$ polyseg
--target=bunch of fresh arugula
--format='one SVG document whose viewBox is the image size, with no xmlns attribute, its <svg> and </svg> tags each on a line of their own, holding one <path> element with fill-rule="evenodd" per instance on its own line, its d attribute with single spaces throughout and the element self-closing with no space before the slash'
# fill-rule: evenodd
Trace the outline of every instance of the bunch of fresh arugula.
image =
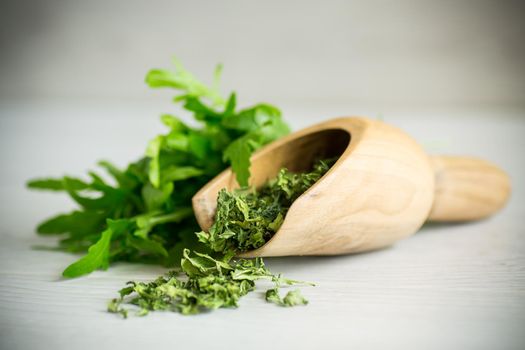
<svg viewBox="0 0 525 350">
<path fill-rule="evenodd" d="M 288 128 L 276 107 L 266 104 L 260 104 L 237 111 L 236 93 L 231 93 L 225 101 L 217 89 L 222 66 L 216 68 L 214 82 L 211 87 L 201 83 L 176 60 L 174 70 L 151 70 L 146 77 L 146 83 L 153 88 L 172 88 L 180 92 L 173 100 L 191 113 L 200 126 L 191 127 L 173 115 L 163 115 L 161 119 L 170 131 L 151 140 L 143 157 L 122 170 L 105 161 L 98 163 L 115 180 L 110 184 L 98 174 L 91 171 L 87 180 L 67 176 L 56 179 L 44 178 L 28 182 L 28 187 L 40 190 L 65 191 L 80 207 L 70 213 L 58 215 L 40 224 L 36 230 L 43 235 L 60 235 L 59 248 L 69 252 L 88 252 L 85 256 L 65 269 L 63 273 L 64 277 L 75 277 L 90 273 L 99 268 L 106 269 L 110 263 L 117 261 L 145 262 L 176 266 L 181 260 L 184 248 L 199 246 L 194 234 L 198 229 L 191 206 L 191 198 L 197 190 L 230 164 L 241 186 L 248 186 L 250 155 L 258 148 L 288 133 Z M 199 251 L 206 252 L 206 247 L 200 245 Z"/>
</svg>

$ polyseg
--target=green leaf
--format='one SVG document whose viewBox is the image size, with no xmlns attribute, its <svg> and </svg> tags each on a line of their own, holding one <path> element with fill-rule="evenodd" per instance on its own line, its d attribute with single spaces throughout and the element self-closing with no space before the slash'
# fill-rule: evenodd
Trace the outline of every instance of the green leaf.
<svg viewBox="0 0 525 350">
<path fill-rule="evenodd" d="M 174 132 L 172 131 L 171 133 L 167 135 L 164 139 L 165 145 L 165 149 L 181 151 L 185 151 L 184 152 L 188 150 L 189 142 L 189 137 L 186 135 L 179 132 Z M 159 157 L 159 154 L 157 154 L 156 157 Z M 160 153 L 160 148 L 159 151 Z"/>
<path fill-rule="evenodd" d="M 290 291 L 286 294 L 284 298 L 280 297 L 278 288 L 274 288 L 266 291 L 266 295 L 265 297 L 266 301 L 274 303 L 280 306 L 289 307 L 300 305 L 305 305 L 309 303 L 302 295 L 299 290 L 294 290 Z"/>
<path fill-rule="evenodd" d="M 160 135 L 150 141 L 146 150 L 146 156 L 150 157 L 149 170 L 148 174 L 151 184 L 155 187 L 160 187 L 160 162 L 159 158 L 161 149 L 164 142 L 164 136 Z"/>
<path fill-rule="evenodd" d="M 165 182 L 179 181 L 199 176 L 203 174 L 203 170 L 192 166 L 170 166 L 163 170 L 162 175 L 162 181 Z"/>
<path fill-rule="evenodd" d="M 151 212 L 136 217 L 135 220 L 137 226 L 137 230 L 135 232 L 135 236 L 141 237 L 148 240 L 148 235 L 151 230 L 157 225 L 169 223 L 178 223 L 187 218 L 193 215 L 193 209 L 189 207 L 182 208 L 177 208 L 171 213 L 163 215 L 159 215 L 159 212 Z"/>
<path fill-rule="evenodd" d="M 63 191 L 65 190 L 64 185 L 64 179 L 54 179 L 48 178 L 46 179 L 35 179 L 27 182 L 27 187 L 33 189 L 44 190 Z M 69 187 L 76 191 L 79 190 L 83 190 L 89 187 L 89 185 L 81 180 L 73 178 L 68 178 L 69 182 Z"/>
<path fill-rule="evenodd" d="M 116 221 L 108 220 L 108 227 L 101 235 L 100 239 L 88 249 L 88 253 L 81 259 L 67 267 L 63 272 L 63 276 L 69 278 L 78 277 L 92 272 L 97 269 L 106 269 L 109 265 L 109 250 L 112 236 L 120 234 L 129 227 L 130 224 L 128 220 L 118 220 Z"/>
<path fill-rule="evenodd" d="M 276 304 L 278 305 L 282 305 L 282 303 L 283 303 L 278 291 L 278 288 L 273 288 L 268 290 L 267 290 L 265 294 L 265 299 L 267 302 L 271 302 Z"/>
<path fill-rule="evenodd" d="M 137 249 L 137 250 L 156 255 L 159 255 L 164 257 L 168 257 L 168 253 L 161 243 L 148 239 L 136 237 L 132 235 L 128 235 L 127 238 L 129 244 Z"/>
<path fill-rule="evenodd" d="M 250 158 L 253 152 L 265 144 L 285 135 L 289 132 L 288 126 L 280 119 L 280 111 L 274 107 L 262 104 L 256 106 L 241 113 L 224 119 L 223 122 L 228 127 L 248 132 L 248 133 L 230 143 L 223 153 L 223 159 L 230 162 L 232 169 L 236 175 L 238 183 L 242 187 L 247 186 L 250 175 Z"/>
<path fill-rule="evenodd" d="M 161 116 L 161 120 L 163 124 L 169 127 L 171 132 L 180 133 L 184 133 L 188 131 L 189 130 L 188 126 L 177 117 L 168 114 L 164 114 Z"/>
<path fill-rule="evenodd" d="M 57 234 L 70 233 L 76 236 L 81 236 L 96 232 L 101 229 L 101 227 L 105 220 L 106 213 L 102 212 L 82 211 L 75 211 L 69 214 L 62 214 L 42 222 L 37 228 L 37 232 L 40 234 Z"/>
<path fill-rule="evenodd" d="M 224 151 L 224 160 L 230 162 L 233 171 L 236 175 L 237 181 L 241 187 L 248 186 L 248 182 L 250 175 L 250 157 L 253 151 L 257 146 L 257 145 L 252 138 L 251 135 L 245 135 L 232 142 Z"/>
<path fill-rule="evenodd" d="M 194 155 L 200 160 L 204 160 L 210 153 L 211 143 L 210 138 L 206 136 L 196 132 L 192 132 L 189 136 L 188 141 L 188 147 L 190 152 Z"/>
<path fill-rule="evenodd" d="M 159 216 L 156 216 L 149 219 L 150 225 L 155 225 L 167 223 L 177 223 L 193 215 L 193 207 L 183 207 L 181 208 L 177 208 L 171 213 Z"/>
<path fill-rule="evenodd" d="M 289 306 L 304 305 L 308 304 L 308 302 L 302 295 L 300 291 L 296 289 L 288 292 L 283 299 L 283 301 L 284 305 Z"/>
<path fill-rule="evenodd" d="M 280 120 L 281 114 L 279 110 L 275 107 L 267 104 L 259 104 L 250 108 L 243 110 L 236 114 L 230 114 L 222 120 L 222 125 L 228 128 L 248 132 L 256 130 L 261 127 Z"/>
<path fill-rule="evenodd" d="M 259 142 L 262 144 L 266 144 L 273 141 L 278 139 L 288 134 L 290 130 L 287 124 L 279 118 L 278 118 L 271 121 L 271 123 L 265 125 L 260 128 L 256 132 L 259 137 Z"/>
<path fill-rule="evenodd" d="M 232 92 L 229 97 L 227 102 L 226 105 L 225 109 L 223 113 L 223 119 L 228 117 L 234 114 L 237 102 L 236 96 L 236 92 Z"/>
<path fill-rule="evenodd" d="M 169 182 L 170 183 L 166 183 L 160 187 L 156 188 L 150 183 L 145 184 L 142 189 L 142 198 L 143 198 L 147 208 L 149 212 L 150 211 L 162 208 L 167 200 L 172 194 L 174 188 L 173 183 Z"/>
<path fill-rule="evenodd" d="M 183 258 L 181 262 L 181 266 L 183 271 L 190 277 L 202 276 L 206 276 L 210 274 L 219 274 L 221 275 L 233 269 L 228 263 L 218 260 L 217 260 L 206 254 L 194 252 L 194 256 L 190 256 L 190 252 L 188 248 L 183 251 Z"/>
<path fill-rule="evenodd" d="M 268 279 L 272 280 L 274 276 L 266 267 L 261 257 L 249 260 L 240 260 L 236 265 L 234 270 L 231 274 L 232 278 L 236 280 L 251 280 L 253 281 L 261 279 Z"/>
<path fill-rule="evenodd" d="M 199 97 L 205 97 L 209 99 L 216 105 L 222 105 L 224 102 L 216 88 L 209 88 L 194 77 L 191 73 L 186 70 L 178 60 L 174 59 L 175 70 L 173 71 L 158 69 L 154 69 L 149 71 L 146 77 L 146 82 L 151 88 L 166 87 L 170 87 L 182 91 L 184 95 L 182 96 Z"/>
<path fill-rule="evenodd" d="M 137 182 L 125 172 L 122 171 L 108 161 L 99 161 L 98 164 L 106 170 L 117 182 L 122 188 L 126 188 L 131 189 L 136 186 Z"/>
<path fill-rule="evenodd" d="M 203 104 L 198 98 L 192 97 L 188 97 L 184 106 L 185 110 L 191 111 L 195 113 L 195 119 L 210 122 L 216 121 L 217 123 L 223 116 L 212 109 Z"/>
<path fill-rule="evenodd" d="M 81 196 L 75 186 L 75 180 L 64 176 L 63 183 L 64 189 L 67 191 L 71 198 L 86 210 L 96 211 L 97 210 L 106 210 L 117 207 L 123 198 L 124 192 L 106 185 L 99 180 L 94 173 L 90 173 L 94 180 L 89 189 L 92 190 L 100 196 L 95 198 Z"/>
</svg>

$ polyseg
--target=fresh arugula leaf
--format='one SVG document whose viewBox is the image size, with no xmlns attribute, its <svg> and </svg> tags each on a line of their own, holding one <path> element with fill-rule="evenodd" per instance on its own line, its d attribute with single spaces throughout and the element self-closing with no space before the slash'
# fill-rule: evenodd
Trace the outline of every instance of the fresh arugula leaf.
<svg viewBox="0 0 525 350">
<path fill-rule="evenodd" d="M 203 175 L 204 171 L 203 170 L 193 166 L 170 166 L 163 170 L 162 177 L 164 183 L 169 183 L 175 181 L 179 181 L 184 180 L 202 175 Z"/>
<path fill-rule="evenodd" d="M 101 161 L 97 164 L 105 169 L 115 180 L 119 186 L 123 189 L 132 189 L 138 185 L 138 181 L 127 173 L 122 171 L 108 161 Z"/>
<path fill-rule="evenodd" d="M 50 178 L 46 179 L 37 179 L 29 181 L 27 183 L 28 188 L 42 190 L 65 191 L 64 183 L 64 179 L 53 179 Z M 84 190 L 90 186 L 81 180 L 73 178 L 68 178 L 69 182 L 69 187 L 75 190 Z"/>
<path fill-rule="evenodd" d="M 172 213 L 166 214 L 158 214 L 161 212 L 152 212 L 145 214 L 139 216 L 135 218 L 135 221 L 137 228 L 135 235 L 144 239 L 148 238 L 149 233 L 153 230 L 155 226 L 170 223 L 179 223 L 185 219 L 193 215 L 193 211 L 191 207 L 176 208 Z"/>
<path fill-rule="evenodd" d="M 185 134 L 178 132 L 171 131 L 169 134 L 163 137 L 164 145 L 164 151 L 178 151 L 187 152 L 189 145 L 189 136 Z"/>
<path fill-rule="evenodd" d="M 121 199 L 122 192 L 109 186 L 106 186 L 97 181 L 96 177 L 93 182 L 88 188 L 92 191 L 99 194 L 100 196 L 96 198 L 82 196 L 75 186 L 75 182 L 68 177 L 64 177 L 63 182 L 64 188 L 73 200 L 76 202 L 86 210 L 102 210 L 117 206 Z"/>
<path fill-rule="evenodd" d="M 157 210 L 162 208 L 165 204 L 172 194 L 174 187 L 173 183 L 169 182 L 157 187 L 157 188 L 151 183 L 147 183 L 143 186 L 142 191 L 142 197 L 149 212 L 150 211 Z"/>
<path fill-rule="evenodd" d="M 235 114 L 235 109 L 237 105 L 237 101 L 236 94 L 235 92 L 232 92 L 229 97 L 226 104 L 223 114 L 223 120 L 224 120 Z"/>
<path fill-rule="evenodd" d="M 126 230 L 130 224 L 128 220 L 120 220 L 116 221 L 108 220 L 108 227 L 101 235 L 100 239 L 88 249 L 88 254 L 76 262 L 67 267 L 63 272 L 63 276 L 69 278 L 78 277 L 82 275 L 90 273 L 97 269 L 107 269 L 109 265 L 109 249 L 112 236 L 116 236 Z"/>
<path fill-rule="evenodd" d="M 188 140 L 188 151 L 196 157 L 200 161 L 205 160 L 207 156 L 212 153 L 211 145 L 212 143 L 210 139 L 205 135 L 196 131 L 189 133 Z"/>
<path fill-rule="evenodd" d="M 238 184 L 243 187 L 248 186 L 248 180 L 250 176 L 250 172 L 249 168 L 250 164 L 250 157 L 254 150 L 258 148 L 258 143 L 253 138 L 253 136 L 248 134 L 239 138 L 231 143 L 226 149 L 223 157 L 225 161 L 230 161 L 232 169 L 236 176 Z"/>
<path fill-rule="evenodd" d="M 90 211 L 75 211 L 69 214 L 62 214 L 52 218 L 40 224 L 37 228 L 37 232 L 40 234 L 60 234 L 69 233 L 75 236 L 80 236 L 91 233 L 95 233 L 100 230 L 104 223 L 106 214 L 104 212 Z"/>
<path fill-rule="evenodd" d="M 248 186 L 248 180 L 250 176 L 250 158 L 254 151 L 255 151 L 264 145 L 289 133 L 289 128 L 281 119 L 280 111 L 275 108 L 268 105 L 258 105 L 250 109 L 245 110 L 236 115 L 223 119 L 223 124 L 227 127 L 246 132 L 246 134 L 236 139 L 225 149 L 223 157 L 225 161 L 229 161 L 235 174 L 238 182 L 241 187 Z"/>
<path fill-rule="evenodd" d="M 201 102 L 198 98 L 192 97 L 187 97 L 184 106 L 186 110 L 194 112 L 195 117 L 197 120 L 204 121 L 210 123 L 217 123 L 222 119 L 223 115 L 208 107 Z"/>
<path fill-rule="evenodd" d="M 169 127 L 172 133 L 185 133 L 189 131 L 190 129 L 186 124 L 179 119 L 179 118 L 169 114 L 162 114 L 161 119 L 162 123 L 168 127 Z"/>
<path fill-rule="evenodd" d="M 276 108 L 267 104 L 260 104 L 243 110 L 236 114 L 229 114 L 222 119 L 222 125 L 228 128 L 249 132 L 258 130 L 261 127 L 265 125 L 276 123 L 281 119 L 281 112 Z"/>
<path fill-rule="evenodd" d="M 215 105 L 222 105 L 224 102 L 216 88 L 210 88 L 201 82 L 183 67 L 181 63 L 176 58 L 173 61 L 175 67 L 174 71 L 158 69 L 154 69 L 149 72 L 146 77 L 146 82 L 151 88 L 165 87 L 169 87 L 177 89 L 183 92 L 182 98 L 191 97 L 205 97 L 210 99 Z M 217 67 L 215 76 L 216 86 L 218 83 L 220 73 L 216 73 L 221 70 Z"/>
<path fill-rule="evenodd" d="M 153 254 L 162 256 L 168 258 L 169 254 L 161 243 L 147 238 L 137 237 L 133 235 L 127 235 L 127 242 L 139 251 Z"/>
<path fill-rule="evenodd" d="M 150 141 L 146 150 L 146 154 L 150 159 L 149 168 L 149 172 L 148 174 L 150 182 L 154 187 L 160 187 L 160 154 L 164 141 L 164 136 L 160 135 Z"/>
</svg>

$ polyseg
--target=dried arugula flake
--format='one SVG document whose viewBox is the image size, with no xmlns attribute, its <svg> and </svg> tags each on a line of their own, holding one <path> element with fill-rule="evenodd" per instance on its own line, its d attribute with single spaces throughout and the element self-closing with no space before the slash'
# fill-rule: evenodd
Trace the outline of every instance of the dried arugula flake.
<svg viewBox="0 0 525 350">
<path fill-rule="evenodd" d="M 301 305 L 307 305 L 308 301 L 303 297 L 299 289 L 289 291 L 282 299 L 279 293 L 279 288 L 274 288 L 266 291 L 265 297 L 266 301 L 274 303 L 278 305 L 287 307 Z"/>
</svg>

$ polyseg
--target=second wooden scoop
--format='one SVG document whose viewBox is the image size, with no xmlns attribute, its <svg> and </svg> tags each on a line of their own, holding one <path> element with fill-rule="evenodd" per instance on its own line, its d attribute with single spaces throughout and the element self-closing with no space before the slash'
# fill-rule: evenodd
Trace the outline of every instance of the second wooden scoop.
<svg viewBox="0 0 525 350">
<path fill-rule="evenodd" d="M 258 249 L 246 252 L 242 256 L 332 255 L 366 251 L 385 247 L 416 232 L 426 220 L 437 221 L 464 221 L 484 218 L 494 213 L 504 206 L 510 193 L 510 182 L 508 176 L 497 167 L 483 160 L 463 157 L 427 156 L 422 149 L 410 136 L 398 129 L 381 122 L 364 118 L 351 117 L 335 119 L 301 130 L 270 144 L 255 154 L 251 160 L 251 184 L 258 187 L 277 175 L 278 171 L 284 167 L 294 172 L 308 171 L 316 159 L 339 156 L 338 160 L 324 176 L 292 204 L 281 227 L 267 243 Z M 203 230 L 207 230 L 213 223 L 218 192 L 223 188 L 230 190 L 238 187 L 234 174 L 228 168 L 200 190 L 193 198 L 193 206 L 197 220 Z"/>
</svg>

